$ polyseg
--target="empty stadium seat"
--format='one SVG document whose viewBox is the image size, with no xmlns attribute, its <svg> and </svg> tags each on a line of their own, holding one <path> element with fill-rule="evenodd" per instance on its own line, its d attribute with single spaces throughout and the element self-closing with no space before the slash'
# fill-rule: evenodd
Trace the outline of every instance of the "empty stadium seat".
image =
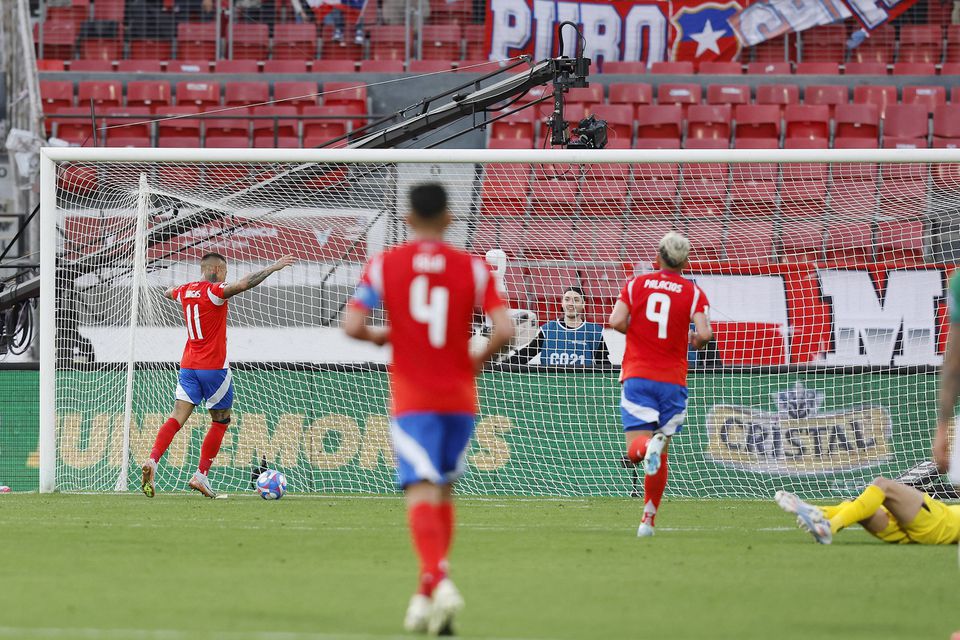
<svg viewBox="0 0 960 640">
<path fill-rule="evenodd" d="M 835 118 L 835 137 L 840 138 L 864 138 L 877 140 L 879 136 L 879 125 L 880 121 L 879 108 L 874 104 L 841 104 L 836 107 Z"/>
<path fill-rule="evenodd" d="M 462 30 L 459 24 L 449 24 L 425 25 L 420 34 L 423 60 L 448 60 L 461 59 L 461 46 Z"/>
<path fill-rule="evenodd" d="M 216 117 L 204 119 L 205 146 L 210 146 L 211 139 L 220 138 L 249 138 L 251 124 L 249 119 L 250 111 L 247 107 L 238 107 L 218 113 Z M 249 139 L 245 144 L 240 146 L 249 146 Z"/>
<path fill-rule="evenodd" d="M 907 63 L 925 63 L 932 64 L 939 63 L 942 55 L 942 32 L 940 26 L 931 24 L 925 25 L 912 25 L 906 24 L 901 26 L 900 31 L 899 61 Z"/>
<path fill-rule="evenodd" d="M 408 40 L 408 35 L 405 28 L 399 25 L 378 25 L 370 28 L 369 32 L 370 52 L 371 59 L 384 60 L 403 60 L 407 57 L 405 51 Z M 409 38 L 412 45 L 412 33 Z"/>
<path fill-rule="evenodd" d="M 776 105 L 779 109 L 781 113 L 786 105 L 800 103 L 799 88 L 797 85 L 773 85 L 762 84 L 757 86 L 757 96 L 756 103 L 759 105 Z"/>
<path fill-rule="evenodd" d="M 850 52 L 850 61 L 861 62 L 877 62 L 887 64 L 893 62 L 896 35 L 894 26 L 886 22 L 870 31 L 870 36 L 861 44 Z"/>
<path fill-rule="evenodd" d="M 150 137 L 146 136 L 139 136 L 120 134 L 109 134 L 105 141 L 107 147 L 127 147 L 148 148 L 153 146 Z"/>
<path fill-rule="evenodd" d="M 360 61 L 358 70 L 362 73 L 404 73 L 404 64 L 403 60 L 384 59 L 382 60 L 368 60 Z"/>
<path fill-rule="evenodd" d="M 304 147 L 315 147 L 331 139 L 340 137 L 352 129 L 352 121 L 350 117 L 352 110 L 346 105 L 325 105 L 323 106 L 305 106 L 302 111 L 303 119 L 303 131 Z M 326 118 L 314 118 L 317 116 L 326 116 Z"/>
<path fill-rule="evenodd" d="M 630 276 L 623 267 L 619 266 L 585 267 L 580 268 L 581 280 L 585 296 L 587 319 L 592 322 L 605 323 L 623 287 L 628 280 Z M 603 246 L 620 249 L 623 244 L 621 232 L 619 241 L 615 242 L 612 234 L 607 234 L 609 244 Z M 594 258 L 600 260 L 619 261 L 619 255 L 615 258 Z"/>
<path fill-rule="evenodd" d="M 922 164 L 889 163 L 882 165 L 882 179 L 879 185 L 880 203 L 880 211 L 884 216 L 904 219 L 909 218 L 916 218 L 922 216 L 926 205 L 926 185 L 928 174 L 927 166 Z M 925 139 L 917 146 L 926 147 Z"/>
<path fill-rule="evenodd" d="M 659 61 L 653 62 L 650 66 L 650 73 L 655 74 L 690 75 L 694 74 L 694 67 L 693 62 L 685 61 Z"/>
<path fill-rule="evenodd" d="M 170 73 L 189 73 L 206 74 L 210 72 L 210 68 L 211 62 L 206 60 L 171 60 L 167 62 L 166 71 Z"/>
<path fill-rule="evenodd" d="M 173 42 L 169 39 L 141 38 L 133 38 L 129 40 L 128 59 L 166 60 L 170 60 L 172 57 Z"/>
<path fill-rule="evenodd" d="M 303 106 L 317 106 L 319 90 L 316 82 L 306 81 L 279 81 L 274 83 L 274 100 L 283 105 L 293 106 L 302 111 Z"/>
<path fill-rule="evenodd" d="M 941 66 L 941 75 L 947 76 L 950 75 L 960 75 L 960 63 L 955 62 L 951 63 L 943 63 Z"/>
<path fill-rule="evenodd" d="M 888 69 L 886 63 L 882 62 L 858 62 L 853 61 L 845 63 L 844 75 L 887 75 Z"/>
<path fill-rule="evenodd" d="M 52 112 L 64 107 L 70 107 L 74 105 L 74 87 L 72 81 L 62 81 L 40 80 L 40 88 L 41 100 L 45 112 Z"/>
<path fill-rule="evenodd" d="M 620 215 L 626 212 L 628 185 L 628 181 L 621 179 L 612 179 L 592 177 L 584 181 L 581 198 L 580 209 L 581 214 L 598 215 Z"/>
<path fill-rule="evenodd" d="M 780 108 L 775 105 L 761 105 L 737 105 L 734 112 L 734 118 L 736 122 L 735 138 L 779 138 L 780 130 Z"/>
<path fill-rule="evenodd" d="M 730 138 L 731 122 L 731 109 L 729 105 L 690 105 L 687 116 L 687 147 L 690 148 L 689 143 L 691 139 L 716 139 L 728 142 Z"/>
<path fill-rule="evenodd" d="M 628 105 L 614 104 L 597 104 L 592 107 L 591 113 L 599 119 L 603 119 L 607 122 L 608 132 L 608 137 L 620 139 L 632 142 L 633 132 L 634 113 L 632 108 Z"/>
<path fill-rule="evenodd" d="M 134 137 L 151 139 L 152 135 L 152 126 L 150 122 L 153 114 L 149 108 L 141 106 L 129 106 L 127 107 L 109 107 L 105 109 L 103 123 L 109 129 L 108 137 L 115 135 L 122 137 Z M 124 146 L 144 146 L 142 145 L 120 145 Z"/>
<path fill-rule="evenodd" d="M 599 104 L 604 102 L 604 90 L 603 85 L 597 84 L 592 84 L 588 87 L 578 88 L 571 88 L 566 95 L 566 103 L 588 105 Z"/>
<path fill-rule="evenodd" d="M 603 73 L 614 74 L 645 74 L 647 71 L 647 66 L 645 62 L 625 61 L 605 61 L 603 65 Z"/>
<path fill-rule="evenodd" d="M 530 149 L 535 147 L 534 139 L 530 138 L 491 138 L 487 144 L 487 148 L 492 149 Z"/>
<path fill-rule="evenodd" d="M 835 111 L 836 106 L 840 104 L 847 104 L 849 100 L 848 90 L 847 86 L 841 85 L 808 85 L 804 92 L 804 103 L 810 105 L 825 105 L 829 107 L 831 116 Z"/>
<path fill-rule="evenodd" d="M 317 33 L 315 24 L 309 23 L 300 24 L 288 23 L 279 23 L 274 26 L 273 45 L 273 60 L 314 60 L 317 56 Z"/>
<path fill-rule="evenodd" d="M 825 209 L 828 183 L 828 168 L 827 164 L 803 163 L 784 163 L 782 167 L 782 182 L 780 192 L 780 209 L 783 216 L 792 218 L 807 217 L 819 217 Z M 826 148 L 827 139 L 787 139 L 784 148 Z"/>
<path fill-rule="evenodd" d="M 738 75 L 743 74 L 743 68 L 742 64 L 738 62 L 705 61 L 700 63 L 699 68 L 699 73 L 704 74 L 715 74 Z"/>
<path fill-rule="evenodd" d="M 826 248 L 826 260 L 841 262 L 852 261 L 858 262 L 871 259 L 873 242 L 871 224 L 864 220 L 840 220 L 830 223 L 827 229 Z"/>
<path fill-rule="evenodd" d="M 695 163 L 682 166 L 683 178 L 680 187 L 680 213 L 687 217 L 716 216 L 722 215 L 725 210 L 728 191 L 729 166 L 722 163 Z M 713 143 L 720 144 L 720 140 Z"/>
<path fill-rule="evenodd" d="M 893 104 L 888 106 L 883 121 L 883 130 L 884 144 L 915 143 L 922 139 L 925 148 L 928 131 L 928 114 L 925 106 L 913 104 Z"/>
<path fill-rule="evenodd" d="M 43 28 L 43 47 L 38 57 L 48 59 L 57 59 L 66 60 L 73 59 L 79 29 L 75 23 L 67 21 L 48 21 L 41 25 L 37 24 L 34 28 L 34 42 L 39 44 L 39 29 Z"/>
<path fill-rule="evenodd" d="M 802 262 L 817 261 L 823 259 L 824 245 L 824 225 L 818 221 L 805 221 L 796 220 L 785 222 L 781 229 L 780 240 L 784 262 Z"/>
<path fill-rule="evenodd" d="M 119 23 L 123 23 L 125 18 L 125 0 L 97 0 L 93 5 L 93 17 L 96 20 L 115 21 Z"/>
<path fill-rule="evenodd" d="M 893 75 L 902 75 L 931 76 L 936 75 L 936 66 L 932 63 L 910 62 L 899 62 L 893 65 Z"/>
<path fill-rule="evenodd" d="M 796 71 L 796 75 L 838 75 L 840 71 L 838 62 L 801 62 L 797 64 Z"/>
<path fill-rule="evenodd" d="M 181 81 L 176 84 L 176 105 L 193 105 L 203 109 L 220 105 L 220 84 L 216 82 L 207 82 L 198 79 L 194 81 Z"/>
<path fill-rule="evenodd" d="M 157 123 L 157 133 L 159 142 L 166 137 L 196 137 L 199 145 L 201 122 L 199 118 L 184 117 L 190 115 L 199 114 L 201 110 L 195 105 L 184 105 L 172 106 L 164 105 L 156 108 L 156 115 L 160 118 Z"/>
<path fill-rule="evenodd" d="M 960 63 L 960 25 L 955 25 L 951 24 L 946 26 L 946 49 L 944 59 L 944 63 Z"/>
<path fill-rule="evenodd" d="M 269 46 L 269 28 L 267 24 L 237 22 L 233 25 L 232 40 L 232 52 L 228 52 L 233 59 L 265 60 L 268 56 Z"/>
<path fill-rule="evenodd" d="M 787 34 L 764 41 L 751 48 L 753 54 L 754 60 L 761 62 L 767 62 L 796 61 L 797 57 L 797 35 L 794 33 L 787 33 Z"/>
<path fill-rule="evenodd" d="M 118 60 L 116 64 L 118 72 L 125 73 L 160 73 L 163 69 L 162 60 L 131 59 L 126 60 Z"/>
<path fill-rule="evenodd" d="M 262 105 L 252 109 L 252 115 L 259 116 L 252 119 L 254 147 L 269 147 L 278 146 L 281 139 L 299 139 L 299 123 L 297 119 L 298 111 L 295 106 L 287 105 Z M 272 115 L 271 119 L 264 118 Z"/>
<path fill-rule="evenodd" d="M 707 86 L 707 104 L 719 105 L 723 104 L 727 105 L 750 104 L 750 87 L 746 85 L 724 85 L 712 84 Z"/>
<path fill-rule="evenodd" d="M 935 107 L 946 103 L 946 91 L 944 87 L 935 85 L 933 86 L 916 86 L 908 85 L 903 87 L 902 96 L 902 104 L 917 104 L 925 106 L 930 114 L 932 113 Z"/>
<path fill-rule="evenodd" d="M 491 249 L 501 249 L 511 257 L 522 257 L 522 249 L 520 240 L 526 232 L 521 221 L 517 219 L 503 218 L 481 218 L 478 222 L 472 243 L 472 248 L 474 252 L 482 254 Z M 526 278 L 520 270 L 508 270 L 505 280 L 505 289 L 510 301 L 521 301 L 526 304 Z"/>
<path fill-rule="evenodd" d="M 784 116 L 785 138 L 811 138 L 828 139 L 830 135 L 830 107 L 826 105 L 814 104 L 799 104 L 795 105 L 788 105 L 785 109 Z"/>
<path fill-rule="evenodd" d="M 684 106 L 692 104 L 699 104 L 701 101 L 701 89 L 700 85 L 694 84 L 660 83 L 657 88 L 657 101 L 659 105 L 677 105 Z"/>
<path fill-rule="evenodd" d="M 520 239 L 524 254 L 527 258 L 540 259 L 568 259 L 575 234 L 571 220 L 539 217 L 536 222 Z M 551 270 L 557 267 L 530 268 L 531 279 L 535 282 L 537 278 L 544 279 Z M 576 274 L 576 270 L 568 266 L 562 268 Z M 569 286 L 569 278 L 565 284 L 555 283 L 560 286 Z"/>
<path fill-rule="evenodd" d="M 612 83 L 609 87 L 609 104 L 628 104 L 634 111 L 641 105 L 650 105 L 653 101 L 653 95 L 651 85 L 644 83 Z"/>
<path fill-rule="evenodd" d="M 859 104 L 872 104 L 877 106 L 881 118 L 885 117 L 887 106 L 893 104 L 897 104 L 897 91 L 896 87 L 888 85 L 857 85 L 854 87 L 853 102 Z"/>
<path fill-rule="evenodd" d="M 537 113 L 532 109 L 528 108 L 513 113 L 491 123 L 491 138 L 496 139 L 536 139 L 536 131 Z"/>
<path fill-rule="evenodd" d="M 260 103 L 269 101 L 269 84 L 266 82 L 226 82 L 224 92 L 224 104 L 228 106 L 241 105 L 249 105 L 255 103 Z"/>
<path fill-rule="evenodd" d="M 113 58 L 105 59 L 83 59 L 70 61 L 70 71 L 75 72 L 113 72 Z"/>
<path fill-rule="evenodd" d="M 307 60 L 281 59 L 275 59 L 273 60 L 265 60 L 263 63 L 263 74 L 307 73 Z"/>
<path fill-rule="evenodd" d="M 482 59 L 486 60 L 488 55 L 486 39 L 486 24 L 468 24 L 464 26 L 464 39 L 467 46 L 463 60 L 478 60 Z"/>
<path fill-rule="evenodd" d="M 78 85 L 77 98 L 78 96 L 78 104 L 86 106 L 92 101 L 98 107 L 117 106 L 121 106 L 123 99 L 123 90 L 122 83 L 118 81 L 80 81 Z"/>
<path fill-rule="evenodd" d="M 529 171 L 522 173 L 512 166 L 488 165 L 484 167 L 483 179 L 480 196 L 481 204 L 481 213 L 486 216 L 507 216 L 522 215 L 526 209 L 529 191 L 530 175 Z"/>
<path fill-rule="evenodd" d="M 944 147 L 947 141 L 951 141 L 955 146 L 957 140 L 960 140 L 960 105 L 956 104 L 941 105 L 934 108 L 933 115 L 933 139 L 935 144 L 939 141 Z"/>
<path fill-rule="evenodd" d="M 750 263 L 765 264 L 772 262 L 775 258 L 773 222 L 768 220 L 755 220 L 745 221 L 733 220 L 728 226 L 725 245 L 727 259 Z"/>
<path fill-rule="evenodd" d="M 637 107 L 636 115 L 637 125 L 637 138 L 659 138 L 681 140 L 683 115 L 681 107 L 673 105 L 642 105 Z"/>
<path fill-rule="evenodd" d="M 818 26 L 805 30 L 800 33 L 803 64 L 819 61 L 824 61 L 831 63 L 844 60 L 846 52 L 846 27 L 843 23 Z"/>
<path fill-rule="evenodd" d="M 93 126 L 89 106 L 71 107 L 60 107 L 55 114 L 47 116 L 46 121 L 50 134 L 76 145 L 88 143 L 92 146 Z"/>
<path fill-rule="evenodd" d="M 408 61 L 408 72 L 413 73 L 421 74 L 424 73 L 435 73 L 449 71 L 452 69 L 455 62 L 447 60 L 435 59 L 437 60 L 412 60 Z"/>
<path fill-rule="evenodd" d="M 216 25 L 213 21 L 197 23 L 182 22 L 177 25 L 177 49 L 176 56 L 178 60 L 216 60 L 217 46 Z"/>
<path fill-rule="evenodd" d="M 577 172 L 560 169 L 552 173 L 552 177 L 537 176 L 539 167 L 535 167 L 534 179 L 531 183 L 530 201 L 534 211 L 540 214 L 546 214 L 573 213 L 577 208 L 577 199 L 578 189 Z"/>
<path fill-rule="evenodd" d="M 631 213 L 644 216 L 660 216 L 671 215 L 675 212 L 678 187 L 680 179 L 680 167 L 676 164 L 638 164 L 633 167 L 634 181 L 631 191 Z M 679 140 L 675 140 L 671 143 L 678 146 Z"/>
<path fill-rule="evenodd" d="M 877 223 L 876 238 L 876 260 L 881 262 L 912 263 L 922 263 L 924 259 L 924 222 L 917 220 L 909 221 L 881 221 Z"/>
<path fill-rule="evenodd" d="M 753 75 L 789 75 L 792 71 L 791 63 L 787 62 L 752 62 L 747 65 L 747 73 Z"/>
<path fill-rule="evenodd" d="M 252 59 L 234 59 L 232 60 L 218 60 L 214 62 L 214 73 L 243 73 L 247 74 L 259 72 L 259 61 Z"/>
</svg>

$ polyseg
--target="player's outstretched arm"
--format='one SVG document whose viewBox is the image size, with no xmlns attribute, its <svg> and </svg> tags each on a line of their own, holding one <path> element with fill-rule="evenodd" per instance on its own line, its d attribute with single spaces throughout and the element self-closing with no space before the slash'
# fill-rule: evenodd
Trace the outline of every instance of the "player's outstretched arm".
<svg viewBox="0 0 960 640">
<path fill-rule="evenodd" d="M 493 326 L 490 338 L 486 346 L 479 352 L 473 356 L 475 369 L 480 371 L 485 363 L 507 345 L 512 339 L 514 335 L 514 325 L 505 306 L 500 306 L 487 312 Z"/>
<path fill-rule="evenodd" d="M 178 287 L 168 287 L 164 292 L 164 297 L 173 300 L 175 299 L 174 293 Z"/>
<path fill-rule="evenodd" d="M 714 335 L 708 317 L 702 311 L 694 314 L 693 320 L 695 329 L 690 333 L 690 344 L 697 350 L 701 349 L 707 345 L 714 337 Z"/>
<path fill-rule="evenodd" d="M 283 257 L 272 265 L 262 270 L 248 274 L 236 282 L 229 284 L 224 287 L 223 294 L 223 298 L 229 298 L 256 287 L 272 274 L 285 268 L 295 263 L 296 259 L 294 256 L 288 255 Z"/>
<path fill-rule="evenodd" d="M 949 464 L 949 454 L 948 431 L 954 419 L 955 405 L 960 392 L 960 323 L 951 323 L 948 334 L 947 343 L 940 375 L 940 385 L 938 419 L 937 426 L 933 441 L 933 457 L 938 469 L 942 473 L 947 471 Z"/>
<path fill-rule="evenodd" d="M 346 309 L 343 325 L 344 332 L 350 337 L 358 340 L 370 342 L 379 346 L 386 344 L 389 340 L 389 329 L 386 327 L 373 327 L 367 324 L 367 320 L 370 315 L 369 310 L 359 305 L 351 304 Z"/>
<path fill-rule="evenodd" d="M 617 300 L 608 321 L 608 323 L 612 328 L 621 333 L 626 334 L 629 326 L 629 307 L 621 300 Z"/>
</svg>

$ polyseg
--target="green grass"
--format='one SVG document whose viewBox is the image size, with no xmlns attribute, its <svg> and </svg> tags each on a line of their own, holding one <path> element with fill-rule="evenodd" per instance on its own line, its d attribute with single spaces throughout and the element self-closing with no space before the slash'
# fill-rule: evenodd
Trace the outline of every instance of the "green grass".
<svg viewBox="0 0 960 640">
<path fill-rule="evenodd" d="M 501 498 L 465 498 L 459 502 L 459 523 L 452 560 L 453 576 L 468 602 L 457 627 L 468 638 L 620 638 L 673 639 L 945 638 L 959 628 L 957 547 L 885 546 L 858 529 L 842 532 L 832 546 L 818 546 L 771 503 L 728 501 L 666 501 L 655 539 L 635 538 L 640 503 L 627 499 L 542 500 Z M 272 504 L 247 495 L 214 502 L 193 495 L 162 494 L 152 501 L 137 495 L 0 495 L 0 638 L 105 638 L 315 640 L 401 637 L 403 612 L 416 577 L 402 501 L 392 497 L 288 497 Z"/>
</svg>

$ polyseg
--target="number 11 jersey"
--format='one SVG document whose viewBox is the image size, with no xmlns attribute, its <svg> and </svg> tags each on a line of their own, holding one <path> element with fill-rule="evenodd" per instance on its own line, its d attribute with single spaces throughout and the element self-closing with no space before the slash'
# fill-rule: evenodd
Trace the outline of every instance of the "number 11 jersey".
<svg viewBox="0 0 960 640">
<path fill-rule="evenodd" d="M 390 328 L 390 342 L 393 351 L 390 372 L 393 416 L 417 412 L 476 414 L 475 374 L 468 346 L 472 331 L 474 309 L 480 307 L 487 313 L 504 305 L 491 272 L 483 260 L 442 242 L 432 241 L 413 241 L 387 251 L 371 260 L 366 267 L 351 304 L 369 311 L 384 306 Z"/>
<path fill-rule="evenodd" d="M 630 317 L 620 378 L 621 382 L 630 378 L 637 378 L 686 386 L 688 364 L 687 358 L 690 324 L 695 313 L 708 314 L 708 301 L 702 291 L 691 281 L 674 272 L 661 271 L 636 277 L 629 281 L 620 293 L 619 299 L 629 307 Z"/>
<path fill-rule="evenodd" d="M 188 336 L 181 362 L 182 369 L 212 370 L 228 368 L 226 328 L 228 302 L 223 293 L 226 282 L 214 283 L 206 281 L 199 281 L 181 285 L 173 290 L 173 298 L 181 303 Z"/>
</svg>

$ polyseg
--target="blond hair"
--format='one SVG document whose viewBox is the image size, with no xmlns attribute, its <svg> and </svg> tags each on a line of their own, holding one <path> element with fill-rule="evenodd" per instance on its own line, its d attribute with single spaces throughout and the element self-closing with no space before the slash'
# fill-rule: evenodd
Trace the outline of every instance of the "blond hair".
<svg viewBox="0 0 960 640">
<path fill-rule="evenodd" d="M 686 262 L 691 248 L 690 241 L 685 237 L 678 233 L 670 231 L 660 241 L 658 247 L 658 252 L 662 265 L 674 269 L 678 269 Z"/>
</svg>

